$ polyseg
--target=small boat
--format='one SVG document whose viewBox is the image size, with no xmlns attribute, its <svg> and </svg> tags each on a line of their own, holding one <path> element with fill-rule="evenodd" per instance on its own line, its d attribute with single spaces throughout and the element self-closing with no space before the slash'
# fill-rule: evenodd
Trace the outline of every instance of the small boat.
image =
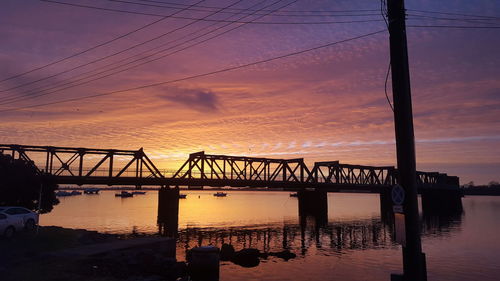
<svg viewBox="0 0 500 281">
<path fill-rule="evenodd" d="M 222 192 L 218 192 L 214 194 L 212 194 L 216 197 L 226 197 L 227 195 L 227 193 Z"/>
<path fill-rule="evenodd" d="M 116 192 L 115 197 L 123 197 L 121 198 L 129 197 L 133 197 L 134 194 L 130 192 L 125 191 L 121 191 L 121 193 L 117 193 Z"/>
<path fill-rule="evenodd" d="M 100 190 L 101 189 L 95 188 L 87 188 L 85 189 L 84 190 L 84 194 L 98 194 Z"/>
<path fill-rule="evenodd" d="M 186 199 L 187 195 L 188 194 L 179 194 L 179 199 Z"/>
<path fill-rule="evenodd" d="M 75 191 L 59 191 L 55 193 L 56 196 L 61 197 L 72 196 L 77 195 L 81 195 L 82 193 L 82 192 L 74 190 Z"/>
<path fill-rule="evenodd" d="M 290 193 L 290 197 L 298 197 L 298 193 Z"/>
<path fill-rule="evenodd" d="M 55 193 L 56 196 L 61 197 L 70 196 L 72 195 L 71 192 L 65 191 L 59 191 Z"/>
<path fill-rule="evenodd" d="M 144 191 L 133 191 L 132 194 L 137 195 L 143 195 L 147 193 Z"/>
</svg>

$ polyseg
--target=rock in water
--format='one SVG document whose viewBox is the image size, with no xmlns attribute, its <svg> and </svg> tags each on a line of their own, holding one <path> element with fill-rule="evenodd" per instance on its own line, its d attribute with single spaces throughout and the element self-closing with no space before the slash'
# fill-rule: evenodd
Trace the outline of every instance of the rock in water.
<svg viewBox="0 0 500 281">
<path fill-rule="evenodd" d="M 234 256 L 235 254 L 235 250 L 233 246 L 229 244 L 224 243 L 221 248 L 220 255 L 220 260 L 223 261 L 227 261 L 231 260 Z"/>
<path fill-rule="evenodd" d="M 260 261 L 259 257 L 261 252 L 257 249 L 250 248 L 248 249 L 243 249 L 235 253 L 233 258 L 231 261 L 236 264 L 245 267 L 254 267 L 259 265 Z"/>
<path fill-rule="evenodd" d="M 296 257 L 296 254 L 293 253 L 288 250 L 284 250 L 284 251 L 276 253 L 276 257 L 283 259 L 286 261 L 288 261 L 288 260 Z"/>
</svg>

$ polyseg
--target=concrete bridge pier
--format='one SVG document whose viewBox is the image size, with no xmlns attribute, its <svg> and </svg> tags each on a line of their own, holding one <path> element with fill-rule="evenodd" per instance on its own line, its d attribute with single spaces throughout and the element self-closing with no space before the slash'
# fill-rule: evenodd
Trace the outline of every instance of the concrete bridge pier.
<svg viewBox="0 0 500 281">
<path fill-rule="evenodd" d="M 380 190 L 380 210 L 382 222 L 389 225 L 393 223 L 394 221 L 394 216 L 393 205 L 391 194 L 391 187 L 385 187 Z"/>
<path fill-rule="evenodd" d="M 298 201 L 299 217 L 304 218 L 308 216 L 314 217 L 317 226 L 321 226 L 327 224 L 328 220 L 328 212 L 327 191 L 307 190 L 303 189 L 303 190 L 298 191 Z"/>
<path fill-rule="evenodd" d="M 462 213 L 463 209 L 461 198 L 462 198 L 462 191 L 458 188 L 421 188 L 422 210 L 424 215 L 429 214 L 458 214 Z"/>
<path fill-rule="evenodd" d="M 158 192 L 158 219 L 159 231 L 162 236 L 175 237 L 177 236 L 178 227 L 179 207 L 179 187 L 171 188 L 168 186 L 162 186 Z"/>
</svg>

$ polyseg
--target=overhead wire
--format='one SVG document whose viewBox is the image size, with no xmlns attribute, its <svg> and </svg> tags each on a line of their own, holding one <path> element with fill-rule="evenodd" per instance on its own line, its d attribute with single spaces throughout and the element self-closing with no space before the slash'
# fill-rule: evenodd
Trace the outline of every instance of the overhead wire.
<svg viewBox="0 0 500 281">
<path fill-rule="evenodd" d="M 129 47 L 102 57 L 95 59 L 91 61 L 54 74 L 35 80 L 18 85 L 12 87 L 7 89 L 0 90 L 0 93 L 23 87 L 39 82 L 65 74 L 77 69 L 105 60 L 125 52 L 136 48 L 159 39 L 164 37 L 177 31 L 181 30 L 194 24 L 201 21 L 201 19 L 189 23 L 166 32 L 152 38 Z M 222 7 L 219 11 L 215 11 L 210 14 L 204 17 L 209 17 L 215 15 L 227 7 Z M 230 7 L 239 4 L 244 0 L 239 0 L 227 6 Z"/>
<path fill-rule="evenodd" d="M 391 64 L 392 65 L 390 57 L 389 56 L 389 61 L 387 71 L 385 77 L 384 88 L 385 96 L 390 107 L 393 112 L 394 112 L 394 108 L 392 103 L 389 97 L 387 89 L 388 80 L 391 68 Z M 388 31 L 389 31 L 389 23 L 386 17 L 387 15 L 387 8 L 386 10 L 387 5 L 385 0 L 381 0 L 380 3 L 381 1 L 380 11 L 382 16 L 384 20 Z"/>
<path fill-rule="evenodd" d="M 353 10 L 281 10 L 275 13 L 339 13 L 360 12 L 378 12 L 378 10 L 376 9 L 357 9 Z M 187 4 L 176 3 L 167 1 L 151 0 L 139 0 L 142 2 L 161 3 L 173 5 L 178 6 L 184 6 Z M 219 7 L 213 6 L 198 5 L 197 7 L 200 8 L 209 8 L 214 9 Z M 243 10 L 241 9 L 235 8 L 231 8 L 232 11 Z M 268 12 L 270 10 L 261 10 L 264 12 Z"/>
<path fill-rule="evenodd" d="M 236 66 L 224 68 L 222 69 L 200 74 L 185 77 L 166 81 L 149 84 L 125 89 L 85 96 L 50 102 L 11 108 L 0 110 L 0 112 L 18 111 L 19 110 L 40 107 L 76 101 L 89 99 L 117 94 L 127 92 L 148 88 L 160 86 L 173 83 L 180 82 L 213 75 L 248 67 L 277 60 L 313 51 L 359 39 L 375 35 L 381 33 L 386 32 L 386 29 L 376 31 L 353 37 L 305 49 L 270 58 Z"/>
<path fill-rule="evenodd" d="M 147 25 L 118 37 L 87 49 L 64 58 L 55 61 L 39 67 L 34 68 L 29 70 L 6 78 L 0 81 L 0 83 L 9 80 L 13 79 L 56 64 L 67 60 L 113 42 L 145 28 L 163 20 L 164 19 L 160 19 Z M 335 21 L 321 22 L 283 22 L 281 23 L 277 22 L 271 23 L 269 22 L 265 24 L 330 24 L 359 23 L 376 22 L 381 21 L 378 19 L 368 19 L 364 20 Z M 192 5 L 186 6 L 186 8 L 178 12 L 171 15 L 166 16 L 162 15 L 156 15 L 165 18 L 180 18 L 197 20 L 210 21 L 221 22 L 220 20 L 210 20 L 206 18 L 195 18 L 175 17 L 174 15 L 182 11 L 188 10 L 194 6 L 198 3 L 202 2 L 203 0 Z M 48 78 L 43 78 L 38 80 L 37 80 L 26 83 L 9 88 L 0 90 L 0 92 L 3 92 L 26 86 L 40 81 L 46 80 Z M 80 7 L 84 6 L 86 8 L 97 8 L 72 3 L 68 3 L 56 1 L 46 0 L 41 0 L 39 1 L 63 4 Z M 250 21 L 243 22 L 241 21 L 222 21 L 222 22 L 241 23 L 246 24 L 250 23 L 254 24 L 260 22 Z M 59 75 L 59 73 L 51 76 L 52 77 Z"/>
<path fill-rule="evenodd" d="M 166 34 L 163 34 L 159 36 L 126 49 L 112 54 L 95 60 L 85 64 L 54 74 L 40 79 L 32 81 L 9 88 L 0 90 L 0 92 L 4 92 L 22 87 L 29 85 L 51 78 L 55 77 L 59 75 L 64 74 L 70 71 L 75 70 L 80 68 L 102 60 L 111 57 L 129 50 L 160 38 Z M 479 28 L 481 27 L 461 26 L 446 26 L 424 25 L 426 26 L 409 25 L 409 27 L 437 27 L 460 28 Z M 438 18 L 434 17 L 420 16 L 420 17 L 434 18 L 438 19 L 449 20 L 464 20 L 462 19 Z M 382 14 L 383 18 L 386 24 L 388 24 L 385 15 Z M 108 0 L 111 1 L 117 1 L 115 0 Z M 418 16 L 420 15 L 412 15 L 414 16 Z M 204 18 L 196 20 L 198 21 Z M 480 28 L 486 28 L 485 26 Z M 499 28 L 497 27 L 491 27 L 494 28 Z"/>
<path fill-rule="evenodd" d="M 274 17 L 358 17 L 375 16 L 379 14 L 371 12 L 369 13 L 351 10 L 347 12 L 341 12 L 337 11 L 336 14 L 332 12 L 329 14 L 309 14 L 305 13 L 299 14 L 273 14 Z M 175 7 L 156 4 L 152 4 L 122 0 L 102 0 L 107 1 L 121 3 L 136 5 L 147 7 L 151 7 L 169 9 L 180 9 L 179 7 Z M 242 13 L 242 9 L 229 9 L 226 11 L 220 13 L 237 14 Z M 200 9 L 201 5 L 196 7 L 188 10 L 193 11 L 206 12 L 212 10 L 204 9 Z M 144 1 L 142 2 L 165 3 L 158 1 Z M 355 12 L 357 14 L 349 14 Z M 231 10 L 237 10 L 235 11 L 229 11 Z M 252 10 L 248 11 L 251 12 Z"/>
<path fill-rule="evenodd" d="M 160 59 L 170 55 L 200 44 L 227 33 L 238 28 L 240 28 L 245 25 L 239 25 L 235 27 L 218 34 L 175 51 L 161 56 L 124 69 L 119 70 L 112 73 L 73 85 L 67 87 L 44 93 L 40 93 L 32 95 L 27 95 L 19 97 L 14 97 L 0 102 L 0 106 L 1 105 L 9 104 L 21 101 L 51 94 L 64 90 L 85 84 L 98 80 L 109 77 L 114 75 L 131 69 L 140 66 Z M 79 79 L 76 81 L 80 81 L 96 75 L 100 74 L 128 65 L 132 63 L 152 56 L 161 52 L 165 50 L 163 50 L 150 55 L 133 61 L 111 69 L 99 72 L 90 76 Z M 278 0 L 269 5 L 268 5 L 263 8 L 269 8 L 282 1 L 283 0 Z M 290 5 L 294 3 L 299 0 L 295 0 L 295 1 L 288 3 L 283 6 L 276 9 L 277 10 Z M 231 24 L 229 23 L 224 26 L 220 27 L 215 30 L 217 30 Z M 262 15 L 254 20 L 256 20 L 266 15 Z"/>
<path fill-rule="evenodd" d="M 421 21 L 426 19 L 430 19 L 439 22 L 447 21 L 454 22 L 458 22 L 469 23 L 477 25 L 495 25 L 499 26 L 500 22 L 495 22 L 494 20 L 473 18 L 467 18 L 469 19 L 461 18 L 447 18 L 431 16 L 422 15 L 408 14 L 408 20 L 412 21 L 413 20 L 417 20 Z"/>
<path fill-rule="evenodd" d="M 296 22 L 288 21 L 256 21 L 252 22 L 244 21 L 232 21 L 213 19 L 203 19 L 203 21 L 212 22 L 224 22 L 252 24 L 267 25 L 323 25 L 343 23 L 369 22 L 373 22 L 382 21 L 379 19 L 352 20 L 350 21 L 294 21 Z M 54 0 L 40 0 L 40 1 L 53 3 L 77 7 L 116 12 L 141 15 L 162 17 L 163 14 L 152 13 L 133 11 L 111 8 L 98 7 L 94 6 L 72 3 L 63 2 Z M 196 20 L 200 18 L 191 17 L 173 16 L 172 18 L 187 20 Z"/>
<path fill-rule="evenodd" d="M 109 44 L 118 40 L 126 37 L 137 32 L 147 28 L 166 19 L 167 19 L 176 14 L 180 13 L 184 11 L 184 9 L 175 12 L 170 15 L 165 15 L 160 19 L 154 21 L 121 35 L 113 38 L 110 40 L 101 43 L 73 54 L 65 57 L 46 64 L 15 75 L 10 76 L 1 80 L 0 79 L 0 83 L 16 78 L 20 77 L 25 75 L 51 66 L 62 62 L 78 56 L 101 47 Z M 206 0 L 201 0 L 191 5 L 186 8 L 187 9 Z"/>
<path fill-rule="evenodd" d="M 23 95 L 29 95 L 41 91 L 46 91 L 54 89 L 80 81 L 87 79 L 92 77 L 130 64 L 164 52 L 172 49 L 188 42 L 193 41 L 206 35 L 216 31 L 230 24 L 225 25 L 179 44 L 170 47 L 150 54 L 139 59 L 126 63 L 114 68 L 109 69 L 75 80 L 74 79 L 96 71 L 97 70 L 106 68 L 134 58 L 139 57 L 144 54 L 146 54 L 161 47 L 174 43 L 218 24 L 220 23 L 213 23 L 210 25 L 202 28 L 178 38 L 133 55 L 113 62 L 95 69 L 81 73 L 75 76 L 70 77 L 60 81 L 51 87 L 43 89 L 45 85 L 37 88 L 31 89 L 25 92 L 19 93 Z M 126 49 L 98 59 L 85 64 L 80 65 L 71 69 L 58 73 L 46 78 L 51 78 L 61 74 L 66 74 L 76 69 L 90 64 L 99 61 L 107 59 L 124 51 L 132 49 L 135 46 L 130 47 Z M 18 94 L 13 94 L 10 96 L 4 97 L 0 102 L 3 103 L 10 101 L 14 99 L 19 99 Z M 251 8 L 258 6 L 266 1 L 264 0 L 251 6 Z M 243 0 L 233 3 L 236 4 Z M 233 17 L 235 15 L 232 15 L 227 18 Z M 141 43 L 134 46 L 141 45 L 143 44 Z M 66 81 L 70 81 L 69 83 L 65 83 Z M 85 84 L 86 83 L 82 83 L 78 85 Z M 244 16 L 243 18 L 248 16 Z"/>
<path fill-rule="evenodd" d="M 474 14 L 470 14 L 454 12 L 447 12 L 431 11 L 427 10 L 411 9 L 407 9 L 407 11 L 420 12 L 420 13 L 437 14 L 448 15 L 463 16 L 470 17 L 483 18 L 500 20 L 500 17 L 496 16 L 490 16 Z"/>
<path fill-rule="evenodd" d="M 457 12 L 444 12 L 424 10 L 412 9 L 407 9 L 407 11 L 410 11 L 409 16 L 410 16 L 409 20 L 420 20 L 417 18 L 424 18 L 433 19 L 437 21 L 445 21 L 471 23 L 471 25 L 461 25 L 439 24 L 413 24 L 407 25 L 407 27 L 424 28 L 438 28 L 461 29 L 500 29 L 500 23 L 497 22 L 500 21 L 500 17 L 474 14 L 470 14 Z M 454 17 L 448 17 L 432 16 L 435 15 L 456 16 Z M 417 13 L 422 13 L 420 14 L 414 14 Z"/>
<path fill-rule="evenodd" d="M 407 25 L 407 27 L 418 28 L 440 28 L 459 29 L 500 29 L 500 26 L 480 26 L 462 25 Z"/>
<path fill-rule="evenodd" d="M 408 27 L 414 27 L 445 28 L 500 28 L 500 26 L 476 26 L 464 25 L 460 26 L 454 25 L 408 25 Z M 414 15 L 410 14 L 410 16 L 433 18 L 439 20 L 476 21 L 480 21 L 485 19 L 466 19 L 446 18 L 442 18 L 427 16 L 418 15 Z M 259 23 L 252 21 L 240 21 L 218 20 L 213 20 L 217 23 L 225 22 L 226 23 L 241 23 L 245 24 L 252 23 Z M 390 70 L 390 63 L 387 71 L 385 85 L 385 89 L 386 97 L 392 109 L 392 105 L 389 98 L 387 94 L 387 83 L 388 77 Z M 64 4 L 75 6 L 74 4 L 67 3 L 63 2 L 48 0 L 42 0 L 40 1 Z M 434 13 L 439 14 L 460 15 L 464 15 L 464 14 L 451 13 L 447 13 L 433 12 Z M 385 22 L 387 26 L 388 23 L 383 12 L 382 6 L 381 8 L 382 16 Z M 108 0 L 114 2 L 128 2 L 121 0 Z M 158 2 L 165 3 L 160 1 L 150 1 L 142 0 L 145 2 Z M 490 19 L 495 17 L 486 16 L 482 18 Z M 207 19 L 193 18 L 191 19 L 196 20 L 205 20 Z M 465 15 L 470 17 L 475 17 L 478 15 Z M 188 6 L 184 6 L 192 8 L 195 4 Z M 244 9 L 233 9 L 242 11 Z M 95 7 L 87 7 L 84 8 L 97 8 Z M 15 78 L 14 77 L 6 79 L 6 80 L 10 79 Z M 153 24 L 153 23 L 146 25 L 148 26 Z M 357 21 L 349 21 L 352 22 L 359 22 Z M 5 80 L 1 80 L 0 82 L 5 81 Z M 418 12 L 424 12 L 420 11 L 416 10 Z M 322 11 L 316 11 L 319 12 L 324 12 Z M 165 16 L 163 15 L 157 15 L 160 16 Z M 171 18 L 176 18 L 175 16 Z M 152 62 L 149 61 L 145 63 Z M 432 12 L 425 11 L 430 13 Z M 203 1 L 197 2 L 199 3 Z M 118 38 L 114 40 L 118 40 Z M 79 54 L 73 55 L 75 56 Z M 137 67 L 137 65 L 133 67 Z M 35 69 L 31 71 L 35 71 Z M 124 70 L 120 71 L 121 72 Z M 110 75 L 106 76 L 107 77 Z"/>
<path fill-rule="evenodd" d="M 29 74 L 35 71 L 43 69 L 62 62 L 93 50 L 118 40 L 139 31 L 148 27 L 164 19 L 159 19 L 148 24 L 107 41 L 68 56 L 38 67 L 33 68 L 27 71 L 10 76 L 0 80 L 0 83 Z M 281 13 L 295 13 L 299 12 L 306 13 L 338 13 L 361 12 L 373 12 L 378 11 L 375 9 L 358 9 L 354 10 L 306 10 L 278 11 Z M 409 11 L 431 14 L 452 15 L 471 17 L 478 17 L 488 19 L 493 19 L 500 20 L 500 17 L 471 14 L 448 12 L 442 12 L 425 10 L 411 9 L 406 9 Z M 210 6 L 198 5 L 201 1 L 191 5 L 164 1 L 144 0 L 140 0 L 143 2 L 158 3 L 168 4 L 182 7 L 188 10 L 193 9 L 195 5 L 198 8 L 205 8 L 216 9 L 220 7 Z M 447 26 L 429 26 L 427 27 L 452 28 L 479 28 L 477 27 Z M 166 15 L 159 15 L 155 14 L 154 16 L 159 16 L 167 18 L 170 16 Z M 231 8 L 234 11 L 240 11 L 243 9 Z M 413 27 L 425 27 L 415 25 Z M 70 4 L 62 2 L 59 4 Z M 40 1 L 51 2 L 45 0 Z M 52 1 L 53 4 L 56 1 Z M 182 8 L 176 7 L 180 9 Z"/>
</svg>

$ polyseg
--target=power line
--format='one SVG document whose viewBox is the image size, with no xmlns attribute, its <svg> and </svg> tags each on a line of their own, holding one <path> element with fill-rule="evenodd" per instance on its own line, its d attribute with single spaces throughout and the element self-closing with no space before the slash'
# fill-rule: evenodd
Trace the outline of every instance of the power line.
<svg viewBox="0 0 500 281">
<path fill-rule="evenodd" d="M 387 90 L 387 85 L 390 71 L 391 67 L 391 61 L 389 56 L 389 59 L 388 68 L 385 77 L 384 88 L 385 96 L 390 107 L 393 112 L 394 112 L 394 108 L 389 98 Z M 382 16 L 384 19 L 387 29 L 388 32 L 389 30 L 389 24 L 387 18 L 386 20 L 387 13 L 387 9 L 386 11 L 387 4 L 385 0 L 380 0 L 381 5 L 380 8 L 380 12 Z"/>
<path fill-rule="evenodd" d="M 183 12 L 185 9 L 173 13 L 170 15 L 165 15 L 160 19 L 159 19 L 119 36 L 89 48 L 71 55 L 63 58 L 41 66 L 32 69 L 12 76 L 6 78 L 0 81 L 0 83 L 16 78 L 20 77 L 38 70 L 40 70 L 70 59 L 98 48 L 109 44 L 144 29 L 171 17 L 176 14 Z M 195 5 L 204 1 L 205 0 L 201 0 L 196 3 L 188 7 L 196 6 Z"/>
<path fill-rule="evenodd" d="M 349 23 L 359 22 L 361 21 L 308 21 L 310 22 L 303 21 L 299 22 L 295 22 L 287 21 L 289 22 L 269 21 L 255 21 L 251 22 L 247 21 L 231 21 L 212 19 L 203 19 L 203 21 L 212 22 L 219 22 L 242 23 L 247 23 L 265 25 L 321 25 L 326 24 Z M 132 11 L 117 9 L 99 7 L 79 4 L 63 2 L 52 0 L 40 0 L 40 1 L 71 6 L 85 8 L 107 11 L 124 13 L 151 16 L 163 17 L 165 15 L 161 14 L 151 13 Z M 186 17 L 176 16 L 172 16 L 171 18 L 187 20 L 198 20 L 199 18 Z M 382 21 L 379 19 L 367 19 L 361 22 L 373 22 Z"/>
<path fill-rule="evenodd" d="M 408 16 L 413 17 L 409 19 L 411 19 L 414 17 L 418 18 L 413 20 L 418 20 L 419 18 L 426 19 L 432 19 L 440 21 L 459 21 L 468 23 L 481 24 L 498 24 L 498 23 L 493 21 L 496 21 L 491 19 L 477 18 L 447 18 L 432 16 L 420 15 L 412 14 L 408 14 Z"/>
<path fill-rule="evenodd" d="M 313 15 L 309 14 L 273 14 L 273 16 L 280 17 L 358 17 L 375 16 L 379 14 L 373 13 L 365 13 L 359 15 L 360 11 L 351 11 L 349 12 L 356 12 L 359 14 L 348 14 L 350 13 L 345 14 L 345 12 L 342 14 L 322 14 L 318 15 L 318 14 Z M 143 6 L 148 7 L 152 7 L 168 9 L 181 9 L 178 7 L 169 6 L 154 4 L 142 3 L 123 0 L 104 0 L 106 1 L 122 3 Z M 228 11 L 220 12 L 223 13 L 234 14 L 238 14 L 242 13 L 242 9 L 229 9 Z M 190 9 L 190 11 L 198 11 L 202 12 L 213 11 L 210 9 L 201 9 L 200 10 L 201 6 L 197 6 L 196 8 Z M 164 3 L 166 2 L 154 1 L 144 1 L 143 2 L 160 3 Z M 236 12 L 232 12 L 229 10 L 236 10 Z M 256 15 L 261 15 L 257 13 Z"/>
<path fill-rule="evenodd" d="M 387 31 L 384 29 L 354 37 L 306 49 L 262 60 L 241 65 L 222 69 L 206 73 L 189 76 L 177 79 L 160 82 L 126 89 L 108 92 L 100 93 L 92 95 L 45 103 L 0 110 L 0 112 L 4 112 L 15 111 L 25 109 L 70 102 L 94 98 L 138 90 L 148 88 L 174 83 L 217 74 L 235 70 L 273 61 L 309 52 L 324 48 L 359 39 L 382 33 Z"/>
<path fill-rule="evenodd" d="M 407 27 L 420 28 L 442 28 L 461 29 L 499 29 L 500 27 L 500 26 L 474 26 L 468 25 L 470 26 L 458 25 L 407 25 Z"/>
<path fill-rule="evenodd" d="M 279 13 L 339 13 L 360 12 L 378 12 L 378 10 L 376 9 L 358 9 L 356 10 L 283 10 L 276 12 Z M 186 4 L 175 3 L 166 1 L 150 0 L 139 0 L 143 2 L 160 3 L 173 5 L 180 6 L 186 6 Z M 197 5 L 198 8 L 208 8 L 215 9 L 219 7 L 211 6 Z M 243 9 L 241 9 L 233 8 L 228 10 L 236 11 L 240 10 L 241 11 Z M 268 12 L 270 10 L 261 10 L 264 12 Z"/>
<path fill-rule="evenodd" d="M 41 93 L 33 95 L 27 96 L 8 98 L 0 103 L 2 105 L 9 104 L 28 99 L 31 99 L 47 95 L 78 86 L 115 75 L 116 74 L 126 71 L 139 66 L 155 61 L 165 57 L 179 52 L 189 48 L 200 44 L 222 35 L 238 28 L 240 28 L 245 25 L 238 25 L 238 26 L 215 35 L 211 37 L 195 43 L 175 51 L 147 61 L 107 74 L 103 76 L 99 77 L 77 84 L 45 93 Z M 155 55 L 171 48 L 165 49 L 147 56 L 107 70 L 103 71 L 97 73 L 77 80 L 66 84 L 70 84 L 76 82 L 81 81 L 94 76 L 116 69 Z M 294 1 L 286 4 L 285 5 L 275 9 L 276 10 L 286 7 L 298 1 L 298 0 Z M 262 9 L 271 7 L 283 0 L 278 0 L 269 5 L 266 6 Z M 227 23 L 226 25 L 218 28 L 213 31 L 215 31 L 224 27 L 231 24 Z M 264 17 L 266 15 L 262 15 L 254 20 L 258 20 L 260 17 Z M 193 40 L 197 39 L 205 35 L 199 36 Z M 176 47 L 183 44 L 180 44 L 174 47 Z M 212 31 L 206 34 L 214 32 Z M 267 12 L 272 13 L 273 11 Z M 59 85 L 59 87 L 63 85 Z"/>
<path fill-rule="evenodd" d="M 110 66 L 116 65 L 129 59 L 135 58 L 161 47 L 181 40 L 218 24 L 217 22 L 176 39 L 133 55 L 119 60 L 93 70 L 87 71 L 61 81 L 54 86 L 44 89 L 45 86 L 43 86 L 26 91 L 20 94 L 27 95 L 35 93 L 40 89 L 43 89 L 42 92 L 58 88 L 59 87 L 67 85 L 90 78 L 99 74 L 107 72 L 153 56 L 159 54 L 191 41 L 195 40 L 231 24 L 230 23 L 218 28 L 176 45 L 153 53 L 146 56 L 107 70 L 103 71 L 75 80 L 72 80 L 77 77 L 81 77 L 85 75 Z M 96 60 L 53 75 L 46 78 L 50 78 L 61 74 L 70 72 L 75 69 L 88 65 L 97 61 L 104 60 L 110 57 L 132 48 L 133 47 L 127 49 Z M 18 97 L 16 93 L 6 97 L 1 101 L 0 105 L 9 103 L 24 99 L 24 97 Z M 265 0 L 251 6 L 250 8 L 256 7 L 265 2 Z M 99 79 L 95 79 L 93 80 L 84 82 L 74 86 L 85 84 Z M 281 1 L 281 0 L 272 4 L 264 7 L 269 7 Z M 235 15 L 232 15 L 227 18 L 231 18 Z M 247 17 L 248 16 L 243 16 L 239 19 Z M 66 81 L 71 81 L 67 83 L 63 83 Z M 243 0 L 239 0 L 236 4 Z M 59 91 L 59 90 L 51 92 L 51 93 Z M 194 44 L 190 46 L 197 45 L 198 44 Z"/>
<path fill-rule="evenodd" d="M 145 41 L 139 43 L 132 46 L 111 54 L 77 66 L 54 74 L 49 76 L 25 83 L 6 89 L 0 90 L 0 93 L 3 92 L 19 88 L 26 86 L 58 76 L 86 66 L 115 56 L 138 47 L 156 40 L 180 30 L 185 28 L 200 21 L 202 19 L 195 21 L 161 34 L 160 35 Z M 219 11 L 216 11 L 204 17 L 205 18 L 212 16 L 225 9 L 227 7 L 222 7 Z M 239 0 L 227 6 L 228 7 L 231 7 L 243 1 L 244 0 Z"/>
<path fill-rule="evenodd" d="M 388 80 L 390 72 L 391 66 L 391 62 L 390 60 L 388 66 L 387 71 L 385 77 L 384 89 L 386 98 L 391 109 L 394 113 L 394 108 L 388 95 L 387 88 Z"/>
<path fill-rule="evenodd" d="M 473 14 L 469 14 L 452 12 L 445 12 L 433 11 L 425 10 L 411 9 L 407 9 L 407 11 L 410 11 L 424 13 L 436 14 L 451 15 L 459 16 L 474 17 L 480 18 L 495 19 L 500 20 L 500 17 L 494 16 L 489 16 Z"/>
</svg>

